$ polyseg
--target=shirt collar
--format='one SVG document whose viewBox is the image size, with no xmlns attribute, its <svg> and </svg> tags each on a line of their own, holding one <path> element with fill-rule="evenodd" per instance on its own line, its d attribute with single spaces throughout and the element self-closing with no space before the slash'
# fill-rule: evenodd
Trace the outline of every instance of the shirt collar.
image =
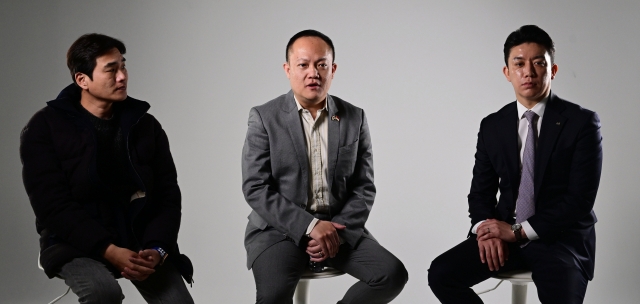
<svg viewBox="0 0 640 304">
<path fill-rule="evenodd" d="M 294 100 L 295 100 L 298 111 L 302 111 L 300 110 L 304 109 L 295 96 L 294 94 Z M 320 110 L 326 110 L 328 113 L 328 103 L 326 99 L 325 100 L 325 104 L 323 108 Z"/>
<path fill-rule="evenodd" d="M 519 119 L 523 118 L 526 111 L 530 110 L 534 112 L 538 115 L 539 119 L 541 119 L 544 113 L 549 96 L 547 96 L 539 102 L 532 108 L 528 109 L 519 102 L 516 102 L 517 106 L 518 115 Z"/>
</svg>

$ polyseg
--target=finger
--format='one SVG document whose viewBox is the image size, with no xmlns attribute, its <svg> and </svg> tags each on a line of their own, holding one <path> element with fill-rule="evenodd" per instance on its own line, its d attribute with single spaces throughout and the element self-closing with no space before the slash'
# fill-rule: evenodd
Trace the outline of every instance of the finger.
<svg viewBox="0 0 640 304">
<path fill-rule="evenodd" d="M 484 245 L 483 245 L 480 243 L 478 243 L 480 259 L 483 264 L 486 262 L 485 256 L 485 252 Z"/>
<path fill-rule="evenodd" d="M 314 240 L 315 239 L 310 239 L 308 242 L 307 246 L 310 247 L 315 246 L 319 246 L 319 245 L 318 241 Z"/>
<path fill-rule="evenodd" d="M 142 275 L 148 275 L 153 273 L 156 271 L 152 268 L 134 264 L 130 269 L 139 273 Z M 136 277 L 139 276 L 138 274 Z"/>
<path fill-rule="evenodd" d="M 493 266 L 493 271 L 497 271 L 499 268 L 499 267 L 498 248 L 494 245 L 492 246 L 491 247 L 491 258 Z"/>
<path fill-rule="evenodd" d="M 130 258 L 129 261 L 134 264 L 148 268 L 153 268 L 153 257 L 148 257 L 152 260 L 148 260 L 141 258 Z"/>
<path fill-rule="evenodd" d="M 126 279 L 131 280 L 136 280 L 136 279 L 130 276 L 126 273 L 124 271 L 122 273 L 121 271 L 121 275 Z"/>
<path fill-rule="evenodd" d="M 501 246 L 499 247 L 498 248 L 498 255 L 500 266 L 503 267 L 504 265 L 504 260 L 505 262 L 504 255 L 504 248 L 505 247 Z"/>
<path fill-rule="evenodd" d="M 346 228 L 346 226 L 338 223 L 331 222 L 335 229 L 337 229 L 342 230 Z"/>
</svg>

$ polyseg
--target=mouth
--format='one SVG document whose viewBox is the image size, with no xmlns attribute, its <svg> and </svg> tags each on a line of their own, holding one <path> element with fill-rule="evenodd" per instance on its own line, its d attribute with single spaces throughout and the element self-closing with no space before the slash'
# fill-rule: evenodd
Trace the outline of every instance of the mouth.
<svg viewBox="0 0 640 304">
<path fill-rule="evenodd" d="M 312 89 L 316 89 L 320 88 L 320 84 L 318 83 L 309 83 L 311 84 L 307 84 L 306 87 Z"/>
<path fill-rule="evenodd" d="M 526 82 L 522 84 L 522 87 L 527 88 L 532 88 L 536 86 L 536 84 L 532 82 Z"/>
<path fill-rule="evenodd" d="M 126 86 L 120 86 L 116 88 L 116 91 L 126 91 Z"/>
</svg>

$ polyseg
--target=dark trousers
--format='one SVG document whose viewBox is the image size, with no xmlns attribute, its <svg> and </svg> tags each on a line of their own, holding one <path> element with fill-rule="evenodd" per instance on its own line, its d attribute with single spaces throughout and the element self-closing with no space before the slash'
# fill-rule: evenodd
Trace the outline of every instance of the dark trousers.
<svg viewBox="0 0 640 304">
<path fill-rule="evenodd" d="M 488 266 L 480 261 L 478 244 L 474 235 L 436 258 L 431 264 L 428 275 L 429 285 L 436 296 L 443 303 L 484 303 L 470 287 L 485 280 L 498 273 L 521 269 L 527 269 L 532 271 L 532 278 L 536 286 L 541 304 L 556 303 L 562 304 L 583 303 L 588 281 L 574 257 L 568 250 L 558 243 L 546 243 L 538 241 L 533 241 L 523 248 L 514 243 L 509 244 L 509 255 L 505 265 L 496 272 L 490 272 Z"/>
<path fill-rule="evenodd" d="M 101 262 L 88 258 L 76 258 L 64 265 L 58 274 L 78 297 L 79 303 L 95 304 L 97 303 L 112 304 L 121 303 L 124 298 L 121 288 L 111 272 Z M 156 268 L 156 272 L 152 273 L 145 281 L 131 281 L 141 294 L 147 303 L 164 304 L 183 304 L 194 303 L 192 298 L 183 281 L 181 276 L 175 267 L 169 261 L 163 265 Z"/>
<path fill-rule="evenodd" d="M 402 262 L 378 243 L 367 238 L 363 238 L 355 250 L 345 244 L 341 245 L 335 258 L 325 260 L 327 265 L 351 275 L 359 280 L 347 292 L 339 303 L 348 304 L 361 303 L 365 304 L 388 303 L 396 297 L 403 289 L 408 279 L 408 274 Z M 282 241 L 266 249 L 254 262 L 252 266 L 257 292 L 256 302 L 260 304 L 281 304 L 292 303 L 293 294 L 302 274 L 308 267 L 309 257 L 303 248 L 296 246 L 292 241 Z"/>
</svg>

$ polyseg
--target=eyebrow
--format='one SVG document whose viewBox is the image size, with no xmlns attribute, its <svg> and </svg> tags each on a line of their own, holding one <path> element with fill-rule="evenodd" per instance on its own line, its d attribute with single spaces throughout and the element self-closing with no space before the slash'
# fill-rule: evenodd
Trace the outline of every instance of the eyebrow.
<svg viewBox="0 0 640 304">
<path fill-rule="evenodd" d="M 539 56 L 535 56 L 531 59 L 541 59 L 539 58 L 545 59 L 545 56 L 543 55 L 537 55 Z M 519 56 L 517 56 L 513 58 L 513 61 L 519 60 L 523 60 L 523 57 Z"/>
<path fill-rule="evenodd" d="M 118 61 L 115 61 L 107 63 L 104 67 L 107 68 L 105 67 L 110 67 L 118 65 L 119 63 Z M 121 63 L 122 62 L 126 62 L 126 58 L 122 57 Z"/>
</svg>

